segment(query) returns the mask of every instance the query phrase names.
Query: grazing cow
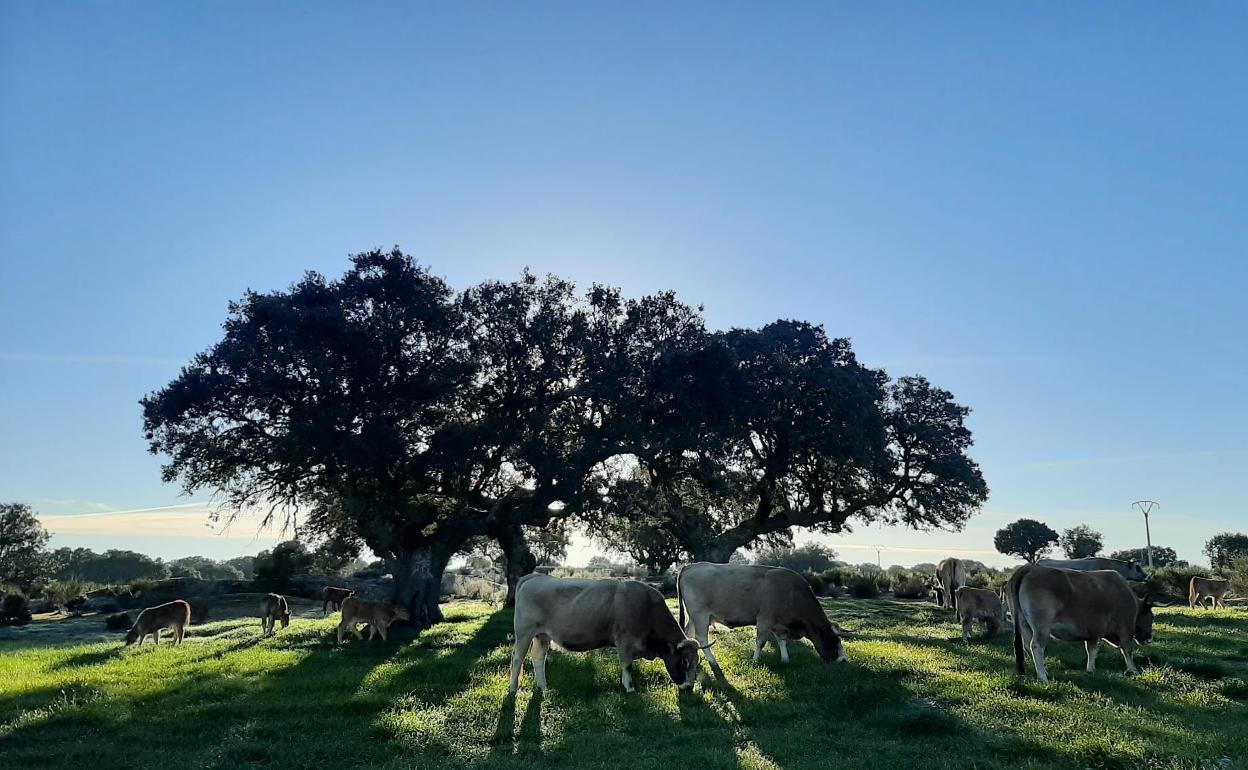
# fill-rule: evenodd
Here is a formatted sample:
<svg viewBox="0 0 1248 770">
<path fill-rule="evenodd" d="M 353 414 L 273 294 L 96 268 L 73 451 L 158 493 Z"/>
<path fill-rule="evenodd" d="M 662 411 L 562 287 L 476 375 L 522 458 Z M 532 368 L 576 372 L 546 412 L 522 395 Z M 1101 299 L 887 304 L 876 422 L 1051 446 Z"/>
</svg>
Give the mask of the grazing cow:
<svg viewBox="0 0 1248 770">
<path fill-rule="evenodd" d="M 341 619 L 337 629 L 337 643 L 343 642 L 345 632 L 350 631 L 360 639 L 364 639 L 357 625 L 363 623 L 369 627 L 369 641 L 379 634 L 384 641 L 387 641 L 387 627 L 397 620 L 410 620 L 411 616 L 406 608 L 394 606 L 383 602 L 364 599 L 356 596 L 350 596 L 343 599 L 341 605 Z"/>
<path fill-rule="evenodd" d="M 973 624 L 977 621 L 981 622 L 987 635 L 996 635 L 1004 621 L 1005 610 L 1001 598 L 991 590 L 964 586 L 955 590 L 955 600 L 957 616 L 962 624 L 964 641 L 969 641 L 972 634 Z"/>
<path fill-rule="evenodd" d="M 168 603 L 144 609 L 138 616 L 134 624 L 128 631 L 125 644 L 129 645 L 137 641 L 140 647 L 147 635 L 151 635 L 155 644 L 159 644 L 160 632 L 167 627 L 173 630 L 176 644 L 180 644 L 184 637 L 185 629 L 191 623 L 191 607 L 185 600 L 175 600 Z"/>
<path fill-rule="evenodd" d="M 955 591 L 966 584 L 966 566 L 962 560 L 950 557 L 943 560 L 938 564 L 935 575 L 935 587 L 937 591 L 937 599 L 942 609 L 956 609 L 955 600 Z"/>
<path fill-rule="evenodd" d="M 788 663 L 787 641 L 805 637 L 810 639 L 824 661 L 845 661 L 845 656 L 840 636 L 828 619 L 806 580 L 793 571 L 781 567 L 726 564 L 699 562 L 684 567 L 677 577 L 677 599 L 682 629 L 707 648 L 709 628 L 713 620 L 731 628 L 754 625 L 757 629 L 753 659 L 756 663 L 767 640 L 774 639 L 780 649 L 782 662 Z M 716 675 L 722 677 L 723 673 L 713 653 L 706 648 L 706 656 Z"/>
<path fill-rule="evenodd" d="M 281 595 L 270 593 L 262 601 L 261 607 L 262 627 L 262 636 L 274 636 L 276 623 L 280 620 L 283 629 L 288 627 L 291 615 L 287 600 Z"/>
<path fill-rule="evenodd" d="M 1121 650 L 1128 673 L 1139 673 L 1132 659 L 1132 651 L 1139 644 L 1148 644 L 1152 637 L 1153 617 L 1151 600 L 1137 598 L 1124 577 L 1114 570 L 1075 571 L 1028 564 L 1015 571 L 1007 585 L 1014 619 L 1014 644 L 1017 673 L 1025 674 L 1024 648 L 1030 648 L 1039 681 L 1048 681 L 1044 660 L 1046 646 L 1050 638 L 1084 642 L 1087 650 L 1087 671 L 1094 671 L 1100 641 L 1104 639 Z"/>
<path fill-rule="evenodd" d="M 348 598 L 356 595 L 356 591 L 352 589 L 326 586 L 322 589 L 323 605 L 323 615 L 327 613 L 327 609 L 331 604 L 334 611 L 339 610 L 342 603 Z"/>
<path fill-rule="evenodd" d="M 1193 608 L 1199 603 L 1202 608 L 1206 607 L 1205 599 L 1211 599 L 1213 608 L 1220 606 L 1225 607 L 1223 599 L 1229 590 L 1229 580 L 1218 578 L 1207 578 L 1192 576 L 1189 585 L 1189 607 Z"/>
<path fill-rule="evenodd" d="M 1134 560 L 1128 561 L 1099 557 L 1066 560 L 1046 559 L 1040 560 L 1035 563 L 1047 567 L 1081 571 L 1112 570 L 1120 574 L 1129 581 L 1140 582 L 1147 580 L 1147 576 L 1142 566 Z"/>
<path fill-rule="evenodd" d="M 631 663 L 637 658 L 662 659 L 672 682 L 682 689 L 692 687 L 696 678 L 699 644 L 683 634 L 659 591 L 643 583 L 629 580 L 604 580 L 562 578 L 530 573 L 517 583 L 514 619 L 515 645 L 512 658 L 510 692 L 517 692 L 526 650 L 531 644 L 536 686 L 543 691 L 547 690 L 546 659 L 552 641 L 569 651 L 580 652 L 609 647 L 617 649 L 621 667 L 621 680 L 626 692 L 634 692 L 630 670 Z"/>
</svg>

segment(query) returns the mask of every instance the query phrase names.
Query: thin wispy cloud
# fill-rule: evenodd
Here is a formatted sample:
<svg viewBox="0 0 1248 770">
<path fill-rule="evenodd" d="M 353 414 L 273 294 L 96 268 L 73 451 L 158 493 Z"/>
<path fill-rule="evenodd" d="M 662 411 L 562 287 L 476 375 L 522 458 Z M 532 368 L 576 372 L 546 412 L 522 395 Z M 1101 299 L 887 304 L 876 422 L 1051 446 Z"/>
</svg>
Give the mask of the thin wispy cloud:
<svg viewBox="0 0 1248 770">
<path fill-rule="evenodd" d="M 86 355 L 64 354 L 40 354 L 0 352 L 0 362 L 13 363 L 44 364 L 123 366 L 157 366 L 164 367 L 181 365 L 187 361 L 181 358 L 137 355 Z"/>
<path fill-rule="evenodd" d="M 136 535 L 144 537 L 171 537 L 220 538 L 246 540 L 255 542 L 277 540 L 282 533 L 275 528 L 261 528 L 259 519 L 244 513 L 242 519 L 228 527 L 210 520 L 212 506 L 207 503 L 189 503 L 177 505 L 119 511 L 104 511 L 39 516 L 40 521 L 54 536 L 67 537 Z M 249 521 L 256 526 L 245 526 Z"/>
</svg>

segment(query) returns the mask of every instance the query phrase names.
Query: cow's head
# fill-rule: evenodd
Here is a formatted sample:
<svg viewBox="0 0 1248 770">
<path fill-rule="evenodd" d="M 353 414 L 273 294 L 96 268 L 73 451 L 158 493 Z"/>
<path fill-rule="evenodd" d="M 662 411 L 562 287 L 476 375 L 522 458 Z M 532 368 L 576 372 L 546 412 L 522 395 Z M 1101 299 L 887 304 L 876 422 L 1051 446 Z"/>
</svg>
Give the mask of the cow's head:
<svg viewBox="0 0 1248 770">
<path fill-rule="evenodd" d="M 826 662 L 843 662 L 846 658 L 841 637 L 833 626 L 829 623 L 826 627 L 821 624 L 817 625 L 806 633 L 822 659 Z"/>
<path fill-rule="evenodd" d="M 1148 644 L 1152 641 L 1153 627 L 1153 607 L 1155 606 L 1151 597 L 1137 600 L 1137 610 L 1133 633 L 1134 640 L 1140 644 Z"/>
<path fill-rule="evenodd" d="M 134 643 L 139 639 L 140 635 L 136 623 L 136 625 L 130 628 L 126 636 L 125 645 L 128 646 Z"/>
<path fill-rule="evenodd" d="M 280 620 L 282 628 L 288 627 L 290 621 L 291 613 L 288 606 L 285 606 L 280 616 Z"/>
<path fill-rule="evenodd" d="M 387 625 L 393 624 L 396 620 L 401 621 L 407 621 L 411 620 L 411 615 L 408 609 L 404 607 L 392 607 L 387 621 Z"/>
<path fill-rule="evenodd" d="M 691 688 L 695 684 L 698 668 L 700 644 L 696 640 L 686 639 L 677 643 L 668 643 L 662 657 L 672 683 L 683 689 Z"/>
<path fill-rule="evenodd" d="M 1125 576 L 1128 580 L 1138 582 L 1143 582 L 1147 580 L 1147 576 L 1142 565 L 1136 561 L 1132 560 L 1128 562 Z"/>
</svg>

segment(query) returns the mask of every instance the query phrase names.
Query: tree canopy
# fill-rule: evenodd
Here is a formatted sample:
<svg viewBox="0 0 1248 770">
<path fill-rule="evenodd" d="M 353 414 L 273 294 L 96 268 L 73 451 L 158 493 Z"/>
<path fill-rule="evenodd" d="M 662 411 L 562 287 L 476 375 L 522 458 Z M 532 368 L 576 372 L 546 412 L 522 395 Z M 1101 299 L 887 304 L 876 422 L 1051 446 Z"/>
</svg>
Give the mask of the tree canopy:
<svg viewBox="0 0 1248 770">
<path fill-rule="evenodd" d="M 1065 530 L 1059 538 L 1059 544 L 1068 559 L 1077 559 L 1096 556 L 1104 547 L 1102 534 L 1092 529 L 1088 525 L 1080 524 Z"/>
<path fill-rule="evenodd" d="M 1210 560 L 1211 566 L 1215 569 L 1228 569 L 1238 558 L 1248 558 L 1248 534 L 1242 533 L 1223 532 L 1214 536 L 1207 541 L 1203 550 Z"/>
<path fill-rule="evenodd" d="M 1154 567 L 1187 566 L 1187 562 L 1178 558 L 1176 551 L 1172 548 L 1153 544 L 1152 549 L 1152 562 Z M 1127 561 L 1133 560 L 1143 564 L 1147 565 L 1147 551 L 1146 547 L 1114 551 L 1109 554 L 1109 558 Z"/>
<path fill-rule="evenodd" d="M 571 284 L 555 277 L 484 283 L 457 294 L 446 283 L 397 249 L 355 255 L 346 274 L 334 281 L 312 272 L 285 291 L 250 293 L 230 306 L 222 339 L 190 362 L 170 384 L 143 399 L 145 434 L 152 452 L 166 456 L 164 480 L 219 495 L 222 517 L 258 507 L 269 521 L 299 526 L 313 536 L 360 543 L 385 560 L 395 579 L 395 599 L 410 606 L 422 626 L 438 620 L 438 580 L 449 559 L 475 538 L 492 538 L 504 553 L 509 584 L 537 565 L 528 541 L 534 530 L 575 516 L 601 541 L 649 566 L 666 566 L 683 557 L 724 561 L 739 547 L 790 543 L 794 528 L 840 533 L 856 522 L 883 522 L 921 528 L 960 528 L 986 498 L 987 486 L 969 455 L 968 409 L 919 376 L 895 380 L 858 362 L 847 339 L 828 338 L 820 326 L 781 320 L 761 328 L 708 332 L 699 311 L 667 292 L 629 300 L 613 289 L 595 285 L 579 296 Z"/>
<path fill-rule="evenodd" d="M 994 537 L 994 545 L 1000 553 L 1016 556 L 1032 563 L 1047 555 L 1052 546 L 1058 544 L 1059 534 L 1047 525 L 1034 519 L 1022 518 L 997 531 Z"/>
<path fill-rule="evenodd" d="M 0 503 L 0 582 L 12 584 L 27 590 L 43 569 L 43 549 L 50 537 L 39 521 L 31 506 L 21 503 Z"/>
</svg>

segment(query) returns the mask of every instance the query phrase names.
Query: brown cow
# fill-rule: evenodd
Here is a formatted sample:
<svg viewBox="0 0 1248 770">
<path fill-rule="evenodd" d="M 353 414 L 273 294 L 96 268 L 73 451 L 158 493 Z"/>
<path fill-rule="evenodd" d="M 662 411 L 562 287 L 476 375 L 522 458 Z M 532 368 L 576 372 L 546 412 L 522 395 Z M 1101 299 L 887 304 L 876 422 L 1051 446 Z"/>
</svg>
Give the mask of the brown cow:
<svg viewBox="0 0 1248 770">
<path fill-rule="evenodd" d="M 956 612 L 963 629 L 962 638 L 966 641 L 970 640 L 975 622 L 979 620 L 988 636 L 996 635 L 1004 621 L 1004 606 L 999 596 L 991 590 L 964 586 L 957 589 L 955 593 Z"/>
<path fill-rule="evenodd" d="M 176 644 L 180 644 L 184 637 L 185 629 L 191 623 L 191 607 L 185 600 L 175 600 L 168 603 L 144 609 L 139 615 L 127 634 L 125 643 L 127 646 L 137 641 L 140 647 L 147 635 L 151 635 L 155 644 L 159 644 L 160 632 L 167 627 L 173 630 Z"/>
<path fill-rule="evenodd" d="M 281 595 L 270 593 L 262 601 L 261 607 L 262 627 L 262 636 L 274 636 L 276 623 L 280 620 L 283 629 L 288 627 L 291 615 L 287 600 Z"/>
<path fill-rule="evenodd" d="M 531 647 L 536 686 L 544 692 L 547 688 L 545 661 L 552 641 L 569 651 L 580 652 L 609 647 L 617 648 L 621 667 L 621 680 L 626 692 L 634 692 L 629 666 L 638 658 L 663 660 L 672 682 L 682 689 L 692 687 L 696 678 L 699 645 L 682 632 L 660 593 L 652 587 L 638 581 L 559 578 L 540 574 L 529 574 L 517 583 L 514 619 L 515 643 L 511 668 L 510 693 L 517 691 L 527 647 Z"/>
<path fill-rule="evenodd" d="M 716 674 L 722 678 L 722 670 L 708 646 L 709 628 L 713 620 L 731 628 L 753 625 L 757 628 L 753 660 L 757 662 L 767 641 L 774 639 L 780 650 L 782 662 L 788 663 L 787 641 L 809 637 L 823 661 L 840 662 L 846 660 L 841 638 L 827 617 L 806 580 L 793 571 L 779 567 L 698 562 L 684 567 L 677 577 L 677 598 L 681 627 L 704 647 L 708 661 Z"/>
<path fill-rule="evenodd" d="M 331 605 L 335 611 L 339 610 L 341 605 L 345 599 L 356 595 L 356 590 L 337 587 L 325 586 L 322 591 L 323 603 L 323 615 L 327 614 L 327 608 Z"/>
<path fill-rule="evenodd" d="M 1087 650 L 1087 671 L 1094 671 L 1100 641 L 1104 640 L 1121 649 L 1128 673 L 1139 673 L 1131 657 L 1136 644 L 1148 644 L 1152 637 L 1153 617 L 1151 600 L 1137 598 L 1124 576 L 1115 571 L 1074 571 L 1027 564 L 1015 571 L 1007 586 L 1013 615 L 1016 668 L 1019 675 L 1025 674 L 1024 647 L 1031 650 L 1038 679 L 1048 681 L 1044 660 L 1046 646 L 1050 638 L 1084 642 Z"/>
<path fill-rule="evenodd" d="M 1193 608 L 1199 603 L 1203 608 L 1207 607 L 1204 599 L 1211 599 L 1213 608 L 1220 606 L 1226 608 L 1223 600 L 1229 589 L 1229 580 L 1218 578 L 1207 578 L 1192 576 L 1189 585 L 1189 608 Z"/>
<path fill-rule="evenodd" d="M 342 615 L 337 630 L 337 642 L 342 643 L 346 630 L 353 633 L 360 639 L 364 639 L 356 624 L 363 623 L 369 627 L 369 641 L 379 634 L 384 641 L 387 641 L 387 627 L 397 620 L 410 620 L 411 616 L 406 608 L 391 605 L 383 602 L 364 599 L 350 595 L 343 600 L 341 606 Z"/>
</svg>

